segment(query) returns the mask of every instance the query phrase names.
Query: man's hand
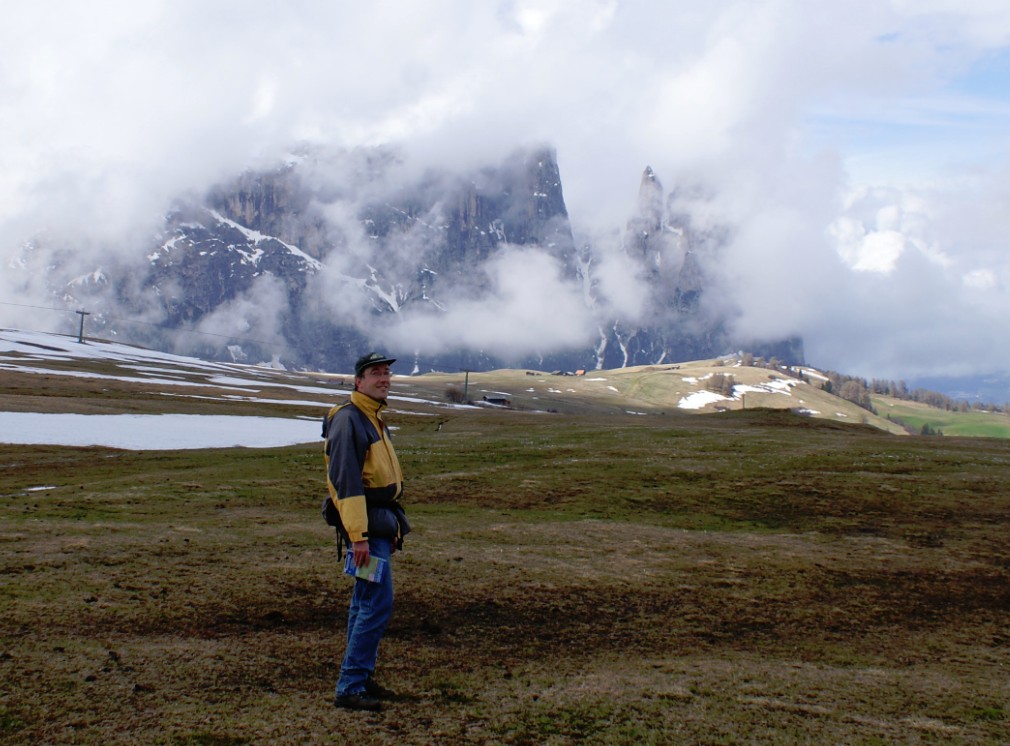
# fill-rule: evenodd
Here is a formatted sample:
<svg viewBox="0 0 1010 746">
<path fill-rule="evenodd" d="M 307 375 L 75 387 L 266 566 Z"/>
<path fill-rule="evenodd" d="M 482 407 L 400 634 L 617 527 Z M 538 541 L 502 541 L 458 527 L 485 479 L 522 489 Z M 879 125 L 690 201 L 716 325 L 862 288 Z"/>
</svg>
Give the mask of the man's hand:
<svg viewBox="0 0 1010 746">
<path fill-rule="evenodd" d="M 353 542 L 352 549 L 354 559 L 355 567 L 361 567 L 365 565 L 369 562 L 369 544 L 367 540 Z"/>
</svg>

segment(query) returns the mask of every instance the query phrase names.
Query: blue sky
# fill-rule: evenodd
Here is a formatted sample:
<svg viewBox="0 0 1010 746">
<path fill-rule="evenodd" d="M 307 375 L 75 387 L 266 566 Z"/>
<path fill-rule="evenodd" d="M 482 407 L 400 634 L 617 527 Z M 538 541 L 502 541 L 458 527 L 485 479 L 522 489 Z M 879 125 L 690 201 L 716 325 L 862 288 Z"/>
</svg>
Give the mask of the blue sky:
<svg viewBox="0 0 1010 746">
<path fill-rule="evenodd" d="M 246 168 L 270 165 L 304 141 L 336 149 L 389 144 L 404 153 L 410 167 L 466 168 L 497 161 L 519 146 L 547 142 L 557 149 L 569 211 L 579 236 L 619 256 L 619 232 L 634 208 L 640 174 L 650 164 L 665 186 L 709 196 L 686 205 L 699 226 L 716 219 L 733 225 L 733 239 L 711 269 L 739 302 L 739 331 L 768 336 L 801 334 L 812 364 L 875 378 L 1010 370 L 1010 345 L 998 345 L 1010 308 L 1010 4 L 1002 0 L 676 0 L 501 0 L 497 2 L 380 0 L 370 3 L 170 0 L 40 0 L 7 9 L 0 35 L 0 262 L 16 262 L 27 240 L 45 234 L 51 244 L 72 243 L 85 272 L 93 248 L 135 251 L 179 193 L 201 190 Z M 37 299 L 43 289 L 11 280 L 0 276 L 0 301 Z M 631 309 L 635 283 L 611 260 L 608 284 Z M 558 297 L 561 291 L 545 276 L 539 295 Z"/>
<path fill-rule="evenodd" d="M 1010 52 L 1002 51 L 982 56 L 948 81 L 938 80 L 935 89 L 922 94 L 850 100 L 814 111 L 807 122 L 816 140 L 822 144 L 830 143 L 845 154 L 847 170 L 854 181 L 882 183 L 915 183 L 934 178 L 943 178 L 971 164 L 989 165 L 994 159 L 1006 159 L 1010 138 Z"/>
</svg>

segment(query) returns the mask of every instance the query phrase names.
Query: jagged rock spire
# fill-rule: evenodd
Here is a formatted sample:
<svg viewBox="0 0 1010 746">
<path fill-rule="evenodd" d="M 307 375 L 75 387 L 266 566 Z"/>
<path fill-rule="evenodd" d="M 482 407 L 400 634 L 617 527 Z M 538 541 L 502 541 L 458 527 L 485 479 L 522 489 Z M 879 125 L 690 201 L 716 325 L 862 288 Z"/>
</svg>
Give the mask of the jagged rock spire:
<svg viewBox="0 0 1010 746">
<path fill-rule="evenodd" d="M 663 187 L 651 167 L 647 166 L 642 176 L 639 192 L 639 213 L 644 223 L 644 227 L 650 234 L 658 232 L 662 228 L 663 210 Z"/>
</svg>

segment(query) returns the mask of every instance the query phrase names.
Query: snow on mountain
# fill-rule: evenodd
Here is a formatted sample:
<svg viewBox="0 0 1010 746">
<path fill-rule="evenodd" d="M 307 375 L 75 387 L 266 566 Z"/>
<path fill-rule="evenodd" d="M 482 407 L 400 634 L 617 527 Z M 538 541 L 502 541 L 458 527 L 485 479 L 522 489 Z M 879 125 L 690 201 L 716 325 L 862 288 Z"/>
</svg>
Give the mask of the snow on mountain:
<svg viewBox="0 0 1010 746">
<path fill-rule="evenodd" d="M 207 211 L 220 223 L 236 230 L 248 239 L 255 246 L 268 241 L 278 243 L 292 254 L 302 260 L 312 269 L 317 271 L 323 268 L 323 264 L 297 247 L 283 241 L 276 237 L 266 235 L 258 231 L 253 230 L 227 218 L 214 209 Z M 258 249 L 252 261 L 258 260 L 264 253 L 262 249 Z M 228 248 L 237 248 L 233 246 Z"/>
</svg>

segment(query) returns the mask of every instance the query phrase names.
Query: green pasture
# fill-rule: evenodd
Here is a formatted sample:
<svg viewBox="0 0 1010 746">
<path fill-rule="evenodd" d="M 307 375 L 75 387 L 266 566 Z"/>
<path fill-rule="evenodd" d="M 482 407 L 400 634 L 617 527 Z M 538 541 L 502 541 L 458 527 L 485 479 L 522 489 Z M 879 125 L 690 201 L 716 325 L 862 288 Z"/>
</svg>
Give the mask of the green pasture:
<svg viewBox="0 0 1010 746">
<path fill-rule="evenodd" d="M 703 416 L 579 416 L 458 410 L 437 417 L 398 412 L 394 422 L 414 531 L 394 559 L 398 605 L 380 655 L 380 678 L 401 696 L 378 715 L 336 711 L 330 703 L 342 646 L 349 582 L 338 573 L 332 534 L 318 514 L 323 488 L 320 443 L 285 448 L 144 452 L 44 446 L 0 446 L 0 742 L 14 744 L 337 744 L 555 744 L 1004 743 L 1010 722 L 1010 548 L 1010 443 L 1001 439 L 904 437 L 779 411 L 749 410 Z"/>
<path fill-rule="evenodd" d="M 975 411 L 949 411 L 927 406 L 923 404 L 884 397 L 873 397 L 873 406 L 881 417 L 889 417 L 895 421 L 899 421 L 916 433 L 922 433 L 925 425 L 934 432 L 938 431 L 944 435 L 951 436 L 998 438 L 1010 438 L 1010 415 L 1003 413 L 994 413 Z"/>
</svg>

